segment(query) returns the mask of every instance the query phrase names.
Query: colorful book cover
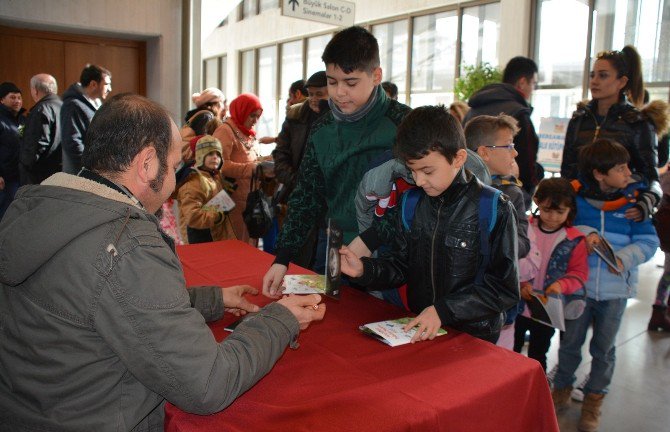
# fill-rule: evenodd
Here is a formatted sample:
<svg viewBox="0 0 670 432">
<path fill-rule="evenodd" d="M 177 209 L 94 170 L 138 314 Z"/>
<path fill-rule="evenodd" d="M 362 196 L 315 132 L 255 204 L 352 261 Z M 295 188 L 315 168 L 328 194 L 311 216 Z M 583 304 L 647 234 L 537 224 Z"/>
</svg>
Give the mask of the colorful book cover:
<svg viewBox="0 0 670 432">
<path fill-rule="evenodd" d="M 363 325 L 359 327 L 360 331 L 367 335 L 372 337 L 392 347 L 408 344 L 416 332 L 416 328 L 413 328 L 406 332 L 402 328 L 414 318 L 408 317 L 392 320 L 387 320 Z M 442 336 L 447 334 L 447 331 L 441 328 L 438 332 L 436 336 Z"/>
<path fill-rule="evenodd" d="M 220 192 L 216 194 L 213 198 L 204 205 L 203 204 L 203 209 L 213 209 L 220 212 L 229 212 L 235 207 L 235 203 L 225 190 L 221 190 Z"/>
<path fill-rule="evenodd" d="M 619 269 L 616 256 L 610 243 L 603 237 L 599 235 L 600 241 L 592 246 L 594 251 L 617 275 L 621 273 Z"/>
</svg>

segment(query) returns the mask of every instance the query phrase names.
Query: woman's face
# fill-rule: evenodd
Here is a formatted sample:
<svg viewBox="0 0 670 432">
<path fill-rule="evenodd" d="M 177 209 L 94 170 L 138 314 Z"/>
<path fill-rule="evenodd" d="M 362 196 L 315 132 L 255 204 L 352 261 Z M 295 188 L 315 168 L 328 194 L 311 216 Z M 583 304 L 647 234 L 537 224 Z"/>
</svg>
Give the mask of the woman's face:
<svg viewBox="0 0 670 432">
<path fill-rule="evenodd" d="M 257 109 L 259 110 L 254 111 L 249 115 L 245 121 L 244 126 L 245 128 L 249 129 L 253 129 L 258 120 L 261 115 L 262 111 L 261 109 Z"/>
<path fill-rule="evenodd" d="M 227 102 L 226 100 L 222 100 L 216 99 L 218 100 L 213 101 L 211 107 L 212 112 L 215 114 L 218 119 L 224 119 L 227 113 Z"/>
<path fill-rule="evenodd" d="M 619 98 L 620 92 L 627 85 L 628 78 L 624 76 L 617 78 L 618 73 L 609 60 L 604 59 L 600 59 L 595 62 L 590 75 L 590 89 L 593 99 L 598 100 L 613 100 L 615 103 Z"/>
</svg>

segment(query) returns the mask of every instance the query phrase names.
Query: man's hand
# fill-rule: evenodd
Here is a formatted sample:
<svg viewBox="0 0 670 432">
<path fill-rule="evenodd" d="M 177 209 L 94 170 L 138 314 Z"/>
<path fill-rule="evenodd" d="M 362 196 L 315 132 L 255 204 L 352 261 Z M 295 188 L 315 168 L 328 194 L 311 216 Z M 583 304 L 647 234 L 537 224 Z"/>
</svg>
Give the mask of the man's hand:
<svg viewBox="0 0 670 432">
<path fill-rule="evenodd" d="M 260 144 L 268 144 L 275 143 L 276 139 L 275 137 L 267 136 L 265 137 L 263 137 L 258 140 Z"/>
<path fill-rule="evenodd" d="M 633 206 L 626 210 L 624 214 L 627 219 L 632 220 L 635 222 L 639 222 L 642 221 L 643 215 L 642 211 L 637 207 Z"/>
<path fill-rule="evenodd" d="M 270 298 L 277 298 L 281 297 L 283 289 L 281 284 L 288 267 L 281 264 L 273 264 L 263 278 L 263 295 Z"/>
<path fill-rule="evenodd" d="M 346 247 L 351 251 L 359 258 L 364 257 L 369 257 L 373 254 L 371 252 L 359 236 L 358 236 Z"/>
<path fill-rule="evenodd" d="M 242 316 L 249 312 L 257 312 L 260 308 L 256 305 L 248 301 L 244 296 L 246 294 L 258 295 L 258 290 L 248 285 L 238 285 L 233 287 L 222 288 L 224 308 L 225 312 L 231 313 L 237 316 Z"/>
<path fill-rule="evenodd" d="M 295 317 L 298 321 L 301 330 L 305 329 L 310 325 L 312 321 L 322 320 L 325 314 L 326 308 L 326 304 L 320 304 L 321 296 L 317 294 L 313 294 L 309 295 L 288 295 L 276 302 L 287 308 Z"/>
<path fill-rule="evenodd" d="M 0 191 L 4 190 L 5 188 L 5 182 L 3 177 L 0 177 Z"/>
<path fill-rule="evenodd" d="M 529 282 L 521 282 L 520 287 L 520 296 L 525 300 L 530 300 L 531 298 L 532 288 L 532 284 Z"/>
<path fill-rule="evenodd" d="M 417 330 L 411 341 L 412 344 L 418 341 L 433 340 L 437 335 L 437 333 L 441 326 L 441 321 L 434 306 L 429 306 L 423 310 L 420 314 L 408 323 L 403 329 L 406 332 L 417 326 Z"/>
<path fill-rule="evenodd" d="M 341 263 L 341 271 L 349 276 L 354 277 L 359 277 L 363 275 L 364 268 L 362 261 L 358 257 L 352 250 L 345 246 L 340 249 Z"/>
</svg>

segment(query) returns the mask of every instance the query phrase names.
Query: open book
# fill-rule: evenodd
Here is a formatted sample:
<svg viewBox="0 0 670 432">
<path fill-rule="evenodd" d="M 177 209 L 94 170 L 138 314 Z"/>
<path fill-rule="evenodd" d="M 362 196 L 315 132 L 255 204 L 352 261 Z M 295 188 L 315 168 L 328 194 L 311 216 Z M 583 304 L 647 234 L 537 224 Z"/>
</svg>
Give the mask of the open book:
<svg viewBox="0 0 670 432">
<path fill-rule="evenodd" d="M 206 209 L 213 209 L 219 212 L 229 212 L 235 207 L 235 203 L 225 190 L 222 190 L 218 193 L 209 201 L 201 208 Z"/>
<path fill-rule="evenodd" d="M 283 294 L 312 294 L 310 293 L 324 294 L 334 298 L 339 298 L 340 290 L 340 276 L 341 274 L 339 250 L 342 246 L 342 230 L 329 218 L 327 232 L 327 243 L 325 273 L 324 275 L 288 275 L 284 277 L 283 284 L 285 288 Z"/>
<path fill-rule="evenodd" d="M 546 296 L 541 293 L 533 292 L 531 295 L 531 299 L 526 301 L 532 319 L 546 325 L 565 331 L 565 321 L 563 305 L 563 299 L 551 296 Z"/>
<path fill-rule="evenodd" d="M 359 327 L 360 331 L 367 335 L 372 337 L 390 346 L 394 347 L 410 343 L 411 339 L 416 334 L 416 328 L 413 328 L 406 332 L 402 328 L 414 318 L 407 317 L 397 319 L 378 322 L 363 325 Z M 447 334 L 447 331 L 441 328 L 438 332 L 436 336 L 442 336 Z"/>
<path fill-rule="evenodd" d="M 618 265 L 616 256 L 611 245 L 603 236 L 599 236 L 600 241 L 593 245 L 593 250 L 600 258 L 604 260 L 607 265 L 617 274 L 621 273 Z"/>
</svg>

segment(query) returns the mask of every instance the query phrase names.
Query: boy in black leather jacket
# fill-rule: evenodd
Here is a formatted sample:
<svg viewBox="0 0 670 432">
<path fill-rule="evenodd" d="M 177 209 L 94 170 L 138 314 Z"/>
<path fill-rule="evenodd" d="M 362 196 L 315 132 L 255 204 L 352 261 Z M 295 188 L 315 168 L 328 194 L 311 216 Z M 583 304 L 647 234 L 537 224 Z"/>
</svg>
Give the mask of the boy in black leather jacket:
<svg viewBox="0 0 670 432">
<path fill-rule="evenodd" d="M 494 226 L 489 235 L 490 257 L 479 283 L 476 278 L 479 268 L 484 260 L 480 250 L 479 208 L 483 185 L 468 171 L 462 168 L 467 156 L 462 128 L 443 106 L 425 106 L 413 110 L 399 126 L 394 151 L 399 159 L 405 161 L 417 185 L 422 188 L 409 229 L 403 227 L 403 211 L 399 206 L 387 212 L 378 230 L 387 232 L 384 238 L 392 238 L 389 251 L 378 258 L 358 258 L 354 252 L 346 247 L 342 247 L 342 271 L 353 277 L 353 281 L 371 290 L 390 289 L 407 283 L 409 308 L 419 315 L 406 325 L 406 330 L 418 326 L 413 342 L 435 338 L 440 326 L 448 326 L 494 343 L 497 339 L 504 320 L 503 312 L 519 302 L 517 258 L 517 224 L 512 205 L 504 195 L 500 196 L 493 207 L 496 213 Z"/>
</svg>

